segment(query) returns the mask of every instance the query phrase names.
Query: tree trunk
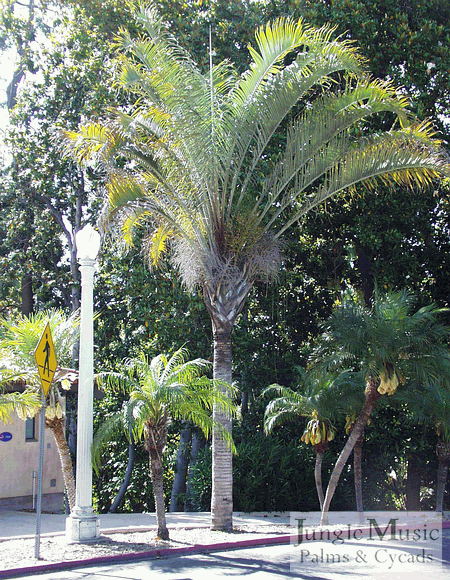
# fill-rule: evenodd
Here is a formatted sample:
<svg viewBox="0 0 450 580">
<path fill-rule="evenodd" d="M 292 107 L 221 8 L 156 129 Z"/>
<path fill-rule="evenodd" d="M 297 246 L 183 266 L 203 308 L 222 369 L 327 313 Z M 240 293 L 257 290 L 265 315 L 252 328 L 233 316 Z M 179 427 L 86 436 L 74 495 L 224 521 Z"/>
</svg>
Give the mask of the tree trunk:
<svg viewBox="0 0 450 580">
<path fill-rule="evenodd" d="M 184 503 L 184 499 L 186 492 L 186 484 L 190 453 L 190 449 L 192 437 L 192 432 L 189 424 L 185 423 L 182 431 L 180 435 L 180 440 L 177 452 L 174 481 L 172 488 L 171 498 L 169 512 L 176 512 L 183 511 Z"/>
<path fill-rule="evenodd" d="M 420 491 L 421 479 L 418 459 L 416 454 L 411 454 L 408 459 L 406 483 L 406 510 L 411 511 L 420 511 Z"/>
<path fill-rule="evenodd" d="M 364 428 L 363 431 L 358 439 L 355 444 L 353 451 L 354 457 L 354 484 L 355 488 L 356 508 L 359 513 L 362 514 L 364 510 L 363 507 L 362 484 L 362 449 L 364 438 Z"/>
<path fill-rule="evenodd" d="M 202 433 L 195 430 L 193 433 L 192 439 L 191 452 L 189 464 L 189 472 L 187 481 L 186 492 L 185 512 L 195 511 L 195 506 L 193 502 L 192 479 L 192 467 L 196 462 L 199 451 L 205 447 L 206 441 Z"/>
<path fill-rule="evenodd" d="M 144 426 L 144 447 L 149 454 L 150 462 L 150 471 L 155 503 L 155 510 L 158 530 L 157 534 L 158 538 L 165 540 L 169 540 L 169 534 L 166 523 L 163 478 L 163 469 L 162 456 L 167 440 L 167 428 L 168 418 L 167 414 L 157 424 L 153 424 L 149 421 Z"/>
<path fill-rule="evenodd" d="M 166 522 L 163 482 L 163 467 L 160 453 L 156 450 L 152 450 L 149 452 L 150 458 L 150 468 L 153 491 L 155 502 L 155 509 L 158 529 L 157 534 L 158 538 L 165 540 L 169 540 L 169 534 Z"/>
<path fill-rule="evenodd" d="M 439 462 L 437 473 L 436 500 L 436 512 L 443 512 L 444 497 L 448 473 L 448 468 L 450 460 L 450 443 L 445 443 L 444 441 L 440 440 L 437 445 L 436 450 Z"/>
<path fill-rule="evenodd" d="M 324 502 L 324 498 L 322 482 L 322 465 L 324 452 L 320 451 L 316 451 L 315 474 L 315 482 L 320 506 L 320 510 L 322 511 Z"/>
<path fill-rule="evenodd" d="M 364 429 L 380 395 L 377 390 L 379 381 L 371 379 L 367 384 L 365 394 L 365 401 L 360 414 L 352 430 L 342 451 L 337 460 L 329 481 L 322 511 L 321 524 L 327 524 L 328 520 L 328 513 L 332 499 L 336 490 L 341 474 L 354 447 L 358 439 L 364 431 Z"/>
<path fill-rule="evenodd" d="M 228 285 L 222 281 L 218 283 L 217 287 L 203 286 L 203 295 L 205 304 L 211 318 L 214 343 L 214 356 L 213 371 L 214 379 L 228 385 L 232 385 L 232 329 L 237 317 L 241 311 L 252 285 L 244 277 L 241 281 Z M 220 429 L 214 426 L 213 431 L 212 458 L 212 491 L 211 514 L 211 526 L 213 530 L 231 531 L 233 526 L 232 519 L 233 504 L 232 497 L 232 452 Z M 231 433 L 232 429 L 232 422 L 230 416 L 214 406 L 213 413 L 213 420 Z M 219 384 L 219 388 L 226 392 L 227 387 Z"/>
<path fill-rule="evenodd" d="M 448 473 L 448 464 L 444 463 L 440 461 L 438 465 L 437 476 L 436 501 L 436 512 L 443 512 L 444 497 L 447 479 Z"/>
<path fill-rule="evenodd" d="M 70 453 L 65 436 L 64 425 L 64 419 L 55 418 L 50 420 L 46 419 L 46 424 L 52 431 L 59 453 L 62 470 L 67 496 L 69 502 L 70 510 L 74 509 L 76 498 L 76 494 L 75 481 L 72 462 Z"/>
<path fill-rule="evenodd" d="M 135 446 L 132 442 L 129 445 L 128 459 L 126 471 L 120 488 L 108 512 L 109 513 L 114 513 L 120 505 L 123 500 L 129 484 L 133 470 L 135 453 Z"/>
<path fill-rule="evenodd" d="M 231 531 L 233 526 L 232 520 L 233 504 L 232 495 L 233 491 L 232 486 L 232 452 L 222 432 L 218 427 L 213 427 L 212 457 L 212 472 L 213 476 L 211 514 L 213 530 Z M 231 367 L 232 354 L 231 339 L 231 329 L 228 331 L 221 329 L 214 331 L 214 379 L 222 381 L 228 384 L 232 384 Z M 213 419 L 231 433 L 232 429 L 232 424 L 230 416 L 214 405 Z M 219 386 L 220 390 L 226 390 L 225 386 Z"/>
<path fill-rule="evenodd" d="M 249 395 L 248 391 L 244 390 L 243 392 L 242 390 L 241 409 L 241 413 L 243 417 L 246 413 L 247 415 L 249 410 L 249 405 L 248 403 L 249 399 Z"/>
<path fill-rule="evenodd" d="M 26 275 L 22 276 L 21 283 L 21 314 L 28 317 L 33 313 L 34 301 L 32 286 L 32 277 L 30 273 Z"/>
</svg>

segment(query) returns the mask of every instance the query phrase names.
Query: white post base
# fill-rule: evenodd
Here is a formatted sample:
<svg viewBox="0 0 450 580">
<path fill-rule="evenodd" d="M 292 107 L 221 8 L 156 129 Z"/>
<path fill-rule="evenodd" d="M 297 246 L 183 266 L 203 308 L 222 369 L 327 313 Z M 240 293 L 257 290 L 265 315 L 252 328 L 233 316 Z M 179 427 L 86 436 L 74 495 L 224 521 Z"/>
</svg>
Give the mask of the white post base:
<svg viewBox="0 0 450 580">
<path fill-rule="evenodd" d="M 100 522 L 97 515 L 94 514 L 90 515 L 80 515 L 72 514 L 70 517 L 66 518 L 66 540 L 70 543 L 80 543 L 94 541 L 100 537 Z"/>
</svg>

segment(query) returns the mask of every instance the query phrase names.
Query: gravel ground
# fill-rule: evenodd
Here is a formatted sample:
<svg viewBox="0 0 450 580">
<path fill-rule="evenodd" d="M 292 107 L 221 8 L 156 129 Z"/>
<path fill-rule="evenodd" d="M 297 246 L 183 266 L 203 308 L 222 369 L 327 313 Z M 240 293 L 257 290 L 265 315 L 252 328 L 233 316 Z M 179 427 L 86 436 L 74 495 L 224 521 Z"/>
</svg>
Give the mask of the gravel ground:
<svg viewBox="0 0 450 580">
<path fill-rule="evenodd" d="M 96 557 L 148 551 L 154 549 L 172 547 L 186 547 L 198 544 L 202 545 L 226 542 L 233 542 L 277 535 L 284 535 L 289 534 L 290 527 L 286 526 L 276 526 L 264 525 L 260 526 L 239 526 L 231 533 L 213 531 L 208 528 L 175 528 L 169 529 L 170 541 L 163 541 L 156 539 L 156 531 L 102 533 L 101 537 L 95 543 L 83 544 L 68 544 L 64 536 L 40 537 L 40 560 L 35 560 L 35 539 L 16 539 L 0 542 L 0 561 L 1 569 L 5 570 L 35 565 L 41 563 L 83 560 Z"/>
</svg>

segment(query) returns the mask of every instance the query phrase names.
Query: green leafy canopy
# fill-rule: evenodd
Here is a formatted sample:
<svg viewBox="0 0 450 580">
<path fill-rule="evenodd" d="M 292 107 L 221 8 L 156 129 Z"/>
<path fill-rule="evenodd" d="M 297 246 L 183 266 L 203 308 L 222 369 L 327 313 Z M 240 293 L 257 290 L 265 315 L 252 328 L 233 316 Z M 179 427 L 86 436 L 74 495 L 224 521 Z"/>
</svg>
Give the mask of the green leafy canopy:
<svg viewBox="0 0 450 580">
<path fill-rule="evenodd" d="M 333 39 L 334 30 L 327 26 L 317 29 L 303 22 L 282 17 L 257 29 L 255 37 L 256 46 L 249 46 L 252 61 L 247 71 L 240 76 L 229 62 L 214 63 L 204 75 L 188 53 L 166 32 L 152 5 L 141 6 L 136 17 L 144 31 L 137 39 L 125 30 L 118 35 L 118 85 L 136 99 L 129 111 L 112 110 L 109 121 L 88 124 L 77 132 L 62 133 L 64 151 L 81 163 L 95 163 L 104 170 L 108 196 L 103 219 L 105 229 L 119 223 L 125 240 L 131 244 L 135 227 L 150 225 L 147 247 L 149 258 L 156 263 L 170 240 L 174 259 L 189 287 L 199 283 L 213 297 L 241 284 L 244 295 L 256 278 L 276 275 L 281 258 L 279 237 L 299 218 L 331 196 L 362 182 L 373 189 L 380 180 L 386 183 L 400 183 L 413 188 L 429 185 L 435 178 L 449 174 L 449 166 L 429 123 L 416 121 L 408 111 L 406 97 L 388 82 L 368 79 L 363 62 L 353 44 L 343 38 Z M 392 116 L 392 130 L 369 136 L 364 129 L 366 121 L 377 115 Z M 286 135 L 282 144 L 277 138 L 282 128 Z"/>
</svg>

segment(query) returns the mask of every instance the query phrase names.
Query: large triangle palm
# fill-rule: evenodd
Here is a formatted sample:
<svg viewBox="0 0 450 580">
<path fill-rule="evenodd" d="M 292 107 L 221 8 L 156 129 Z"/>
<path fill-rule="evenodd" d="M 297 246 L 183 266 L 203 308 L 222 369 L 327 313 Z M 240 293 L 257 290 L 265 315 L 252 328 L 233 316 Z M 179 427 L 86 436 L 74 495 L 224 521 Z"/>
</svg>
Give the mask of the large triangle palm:
<svg viewBox="0 0 450 580">
<path fill-rule="evenodd" d="M 136 226 L 151 225 L 146 246 L 150 260 L 156 262 L 169 243 L 175 263 L 188 287 L 200 285 L 212 322 L 214 337 L 214 374 L 217 379 L 231 383 L 231 331 L 255 279 L 275 276 L 281 260 L 280 239 L 284 231 L 302 216 L 334 194 L 362 182 L 374 187 L 377 180 L 422 186 L 450 170 L 428 125 L 413 123 L 407 110 L 407 99 L 387 83 L 367 79 L 362 61 L 353 46 L 345 40 L 333 40 L 331 28 L 314 29 L 300 21 L 281 18 L 256 31 L 256 48 L 250 47 L 251 65 L 240 77 L 229 63 L 214 64 L 204 75 L 189 55 L 166 32 L 152 9 L 142 9 L 136 16 L 146 33 L 136 39 L 126 32 L 120 33 L 120 85 L 135 97 L 130 111 L 112 110 L 109 121 L 82 127 L 79 133 L 64 132 L 65 150 L 80 162 L 97 161 L 106 172 L 107 201 L 103 218 L 104 227 L 119 223 L 124 239 L 130 243 Z M 219 435 L 213 438 L 213 528 L 228 529 L 232 526 L 232 488 L 231 453 Z M 399 122 L 394 130 L 369 136 L 366 120 L 384 113 Z M 283 128 L 286 134 L 283 147 L 274 145 L 273 136 Z M 228 418 L 217 416 L 219 421 L 231 428 Z"/>
</svg>

